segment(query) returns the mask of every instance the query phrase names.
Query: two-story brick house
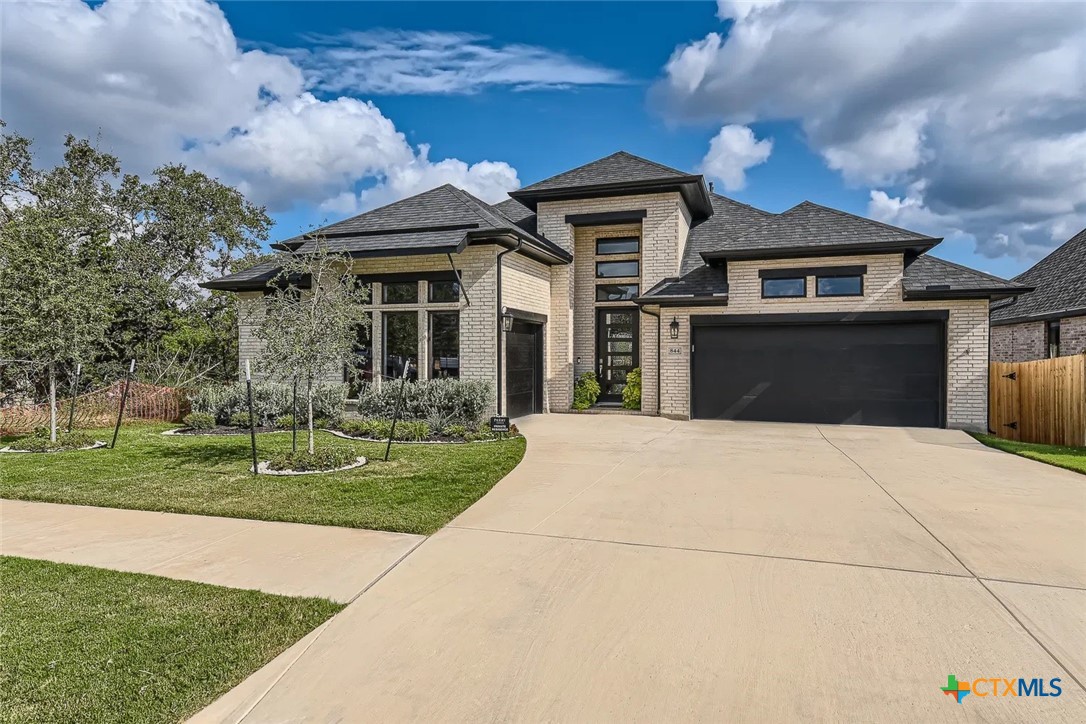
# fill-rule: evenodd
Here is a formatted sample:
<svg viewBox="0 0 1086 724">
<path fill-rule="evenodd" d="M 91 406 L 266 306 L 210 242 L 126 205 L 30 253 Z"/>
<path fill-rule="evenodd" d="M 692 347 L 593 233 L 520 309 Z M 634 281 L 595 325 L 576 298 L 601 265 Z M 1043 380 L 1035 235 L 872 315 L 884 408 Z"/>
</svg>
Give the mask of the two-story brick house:
<svg viewBox="0 0 1086 724">
<path fill-rule="evenodd" d="M 703 178 L 621 152 L 512 192 L 509 200 L 491 206 L 454 187 L 444 186 L 317 230 L 332 248 L 350 255 L 361 282 L 372 284 L 371 333 L 358 347 L 370 357 L 374 382 L 401 374 L 408 359 L 420 378 L 445 375 L 494 381 L 497 409 L 512 416 L 570 409 L 575 379 L 586 371 L 599 377 L 602 406 L 618 404 L 629 371 L 642 369 L 642 412 L 675 417 L 985 428 L 987 421 L 988 303 L 1016 295 L 1029 288 L 926 255 L 940 240 L 806 202 L 775 215 L 714 194 Z M 258 314 L 267 283 L 278 271 L 274 260 L 204 285 L 240 293 L 244 307 Z M 256 355 L 250 323 L 240 324 L 241 357 Z M 299 237 L 275 245 L 284 253 L 305 253 L 313 238 Z"/>
</svg>

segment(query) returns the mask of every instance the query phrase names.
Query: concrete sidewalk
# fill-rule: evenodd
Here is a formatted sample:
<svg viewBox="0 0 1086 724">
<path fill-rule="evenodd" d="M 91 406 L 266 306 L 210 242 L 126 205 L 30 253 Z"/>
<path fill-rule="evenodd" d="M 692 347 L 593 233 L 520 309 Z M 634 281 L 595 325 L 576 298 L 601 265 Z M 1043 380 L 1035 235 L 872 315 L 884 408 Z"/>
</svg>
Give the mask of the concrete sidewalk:
<svg viewBox="0 0 1086 724">
<path fill-rule="evenodd" d="M 4 500 L 0 502 L 0 554 L 128 571 L 293 596 L 317 596 L 345 603 L 354 599 L 424 540 L 423 536 L 334 527 L 31 502 Z"/>
</svg>

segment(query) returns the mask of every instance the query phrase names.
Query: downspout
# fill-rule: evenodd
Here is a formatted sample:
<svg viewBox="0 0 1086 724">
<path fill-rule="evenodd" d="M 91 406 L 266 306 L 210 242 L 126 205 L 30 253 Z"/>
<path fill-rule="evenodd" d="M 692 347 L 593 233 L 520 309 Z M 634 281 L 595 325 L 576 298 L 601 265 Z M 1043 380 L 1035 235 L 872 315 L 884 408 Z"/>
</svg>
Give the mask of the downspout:
<svg viewBox="0 0 1086 724">
<path fill-rule="evenodd" d="M 652 312 L 644 307 L 640 307 L 642 312 L 656 318 L 657 322 L 657 353 L 656 376 L 656 388 L 657 404 L 656 415 L 659 416 L 661 411 L 662 398 L 661 381 L 662 353 L 661 324 L 661 312 Z"/>
<path fill-rule="evenodd" d="M 502 257 L 508 253 L 520 251 L 523 241 L 519 238 L 515 247 L 503 250 L 497 254 L 496 273 L 497 292 L 496 297 L 497 302 L 496 309 L 496 339 L 497 383 L 496 387 L 497 393 L 497 413 L 500 417 L 502 412 L 503 388 L 502 384 L 503 374 L 503 366 L 502 361 L 503 357 L 502 342 L 503 327 L 502 312 L 503 307 L 502 300 Z"/>
</svg>

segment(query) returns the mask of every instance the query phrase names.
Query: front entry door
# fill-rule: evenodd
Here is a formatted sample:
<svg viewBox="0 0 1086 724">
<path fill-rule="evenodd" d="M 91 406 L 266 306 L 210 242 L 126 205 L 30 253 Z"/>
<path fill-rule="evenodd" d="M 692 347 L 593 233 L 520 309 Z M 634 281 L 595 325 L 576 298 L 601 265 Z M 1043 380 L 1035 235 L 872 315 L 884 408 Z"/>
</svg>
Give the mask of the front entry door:
<svg viewBox="0 0 1086 724">
<path fill-rule="evenodd" d="M 599 308 L 597 312 L 597 374 L 601 390 L 599 402 L 610 403 L 621 402 L 623 390 L 626 384 L 627 374 L 639 364 L 638 355 L 638 328 L 639 310 L 635 308 Z"/>
</svg>

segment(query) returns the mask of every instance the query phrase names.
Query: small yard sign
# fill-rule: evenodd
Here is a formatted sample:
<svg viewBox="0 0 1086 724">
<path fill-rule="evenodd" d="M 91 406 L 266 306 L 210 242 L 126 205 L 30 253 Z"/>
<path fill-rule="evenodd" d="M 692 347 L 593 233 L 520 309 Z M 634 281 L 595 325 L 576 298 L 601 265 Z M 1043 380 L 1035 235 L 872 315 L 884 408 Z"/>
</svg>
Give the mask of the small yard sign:
<svg viewBox="0 0 1086 724">
<path fill-rule="evenodd" d="M 506 433 L 510 431 L 510 425 L 509 418 L 504 416 L 492 416 L 490 419 L 490 427 L 493 432 L 502 433 Z"/>
</svg>

